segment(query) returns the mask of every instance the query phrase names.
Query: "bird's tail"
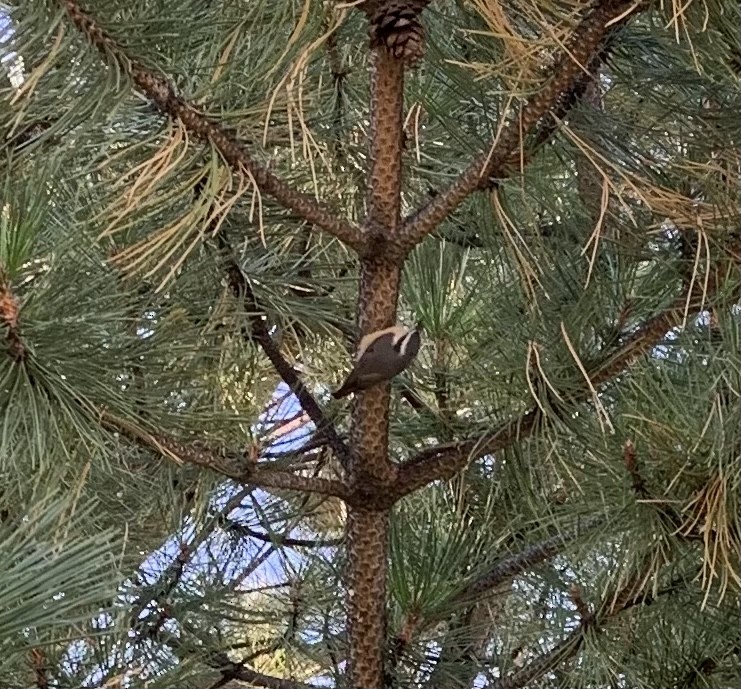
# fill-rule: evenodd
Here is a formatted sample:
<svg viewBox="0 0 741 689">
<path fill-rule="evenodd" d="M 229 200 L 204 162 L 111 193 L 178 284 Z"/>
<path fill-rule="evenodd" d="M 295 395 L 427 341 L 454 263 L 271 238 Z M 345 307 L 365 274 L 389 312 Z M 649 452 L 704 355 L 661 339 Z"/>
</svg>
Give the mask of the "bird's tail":
<svg viewBox="0 0 741 689">
<path fill-rule="evenodd" d="M 346 385 L 343 385 L 337 390 L 331 393 L 331 396 L 335 399 L 339 399 L 347 396 L 353 391 L 351 387 Z"/>
</svg>

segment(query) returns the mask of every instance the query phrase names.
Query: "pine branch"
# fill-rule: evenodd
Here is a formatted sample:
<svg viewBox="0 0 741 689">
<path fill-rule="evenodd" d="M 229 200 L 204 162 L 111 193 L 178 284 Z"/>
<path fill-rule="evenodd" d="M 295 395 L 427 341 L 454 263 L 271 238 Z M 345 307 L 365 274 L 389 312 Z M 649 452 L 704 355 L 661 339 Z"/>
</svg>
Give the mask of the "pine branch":
<svg viewBox="0 0 741 689">
<path fill-rule="evenodd" d="M 246 674 L 255 672 L 246 666 L 260 656 L 277 652 L 281 647 L 292 643 L 295 639 L 301 612 L 300 606 L 302 599 L 300 594 L 291 596 L 292 606 L 292 612 L 286 630 L 268 646 L 254 651 L 237 663 L 232 663 L 225 669 L 221 670 L 222 675 L 221 679 L 211 685 L 210 689 L 218 689 L 233 680 L 241 680 Z M 270 677 L 266 675 L 259 675 L 265 681 L 276 682 L 285 682 L 286 680 Z M 227 654 L 220 654 L 216 657 L 223 661 Z"/>
<path fill-rule="evenodd" d="M 344 542 L 344 538 L 328 539 L 301 539 L 295 538 L 281 534 L 269 533 L 262 533 L 254 530 L 234 520 L 224 520 L 222 525 L 224 529 L 243 536 L 247 536 L 265 542 L 271 543 L 281 547 L 321 548 L 326 547 L 335 547 L 340 545 Z"/>
<path fill-rule="evenodd" d="M 343 466 L 348 467 L 350 454 L 345 444 L 339 436 L 333 424 L 327 419 L 318 403 L 289 362 L 283 357 L 278 346 L 270 334 L 266 323 L 261 316 L 261 311 L 249 282 L 233 256 L 229 254 L 227 259 L 228 263 L 228 281 L 234 295 L 239 299 L 244 301 L 245 308 L 248 313 L 251 327 L 251 335 L 258 343 L 278 374 L 297 398 L 301 407 L 315 425 L 317 435 L 325 437 Z M 225 252 L 229 248 L 223 236 L 219 236 L 220 243 Z"/>
<path fill-rule="evenodd" d="M 416 212 L 406 218 L 399 238 L 408 250 L 418 243 L 456 209 L 473 192 L 490 186 L 492 178 L 502 179 L 513 169 L 517 169 L 520 158 L 516 150 L 539 123 L 544 122 L 536 135 L 536 143 L 547 140 L 551 136 L 554 119 L 548 114 L 553 110 L 563 112 L 576 100 L 567 96 L 581 88 L 585 68 L 603 48 L 606 35 L 611 31 L 609 23 L 624 21 L 644 8 L 646 3 L 627 0 L 599 0 L 574 31 L 555 64 L 549 80 L 522 110 L 519 117 L 512 119 L 501 131 L 488 149 L 477 156 L 452 184 Z"/>
<path fill-rule="evenodd" d="M 487 571 L 470 584 L 455 597 L 452 602 L 456 604 L 471 600 L 479 599 L 492 591 L 506 581 L 520 574 L 526 570 L 540 563 L 553 558 L 583 535 L 585 530 L 591 529 L 601 523 L 601 519 L 596 519 L 586 525 L 574 529 L 569 532 L 558 535 L 527 547 L 520 552 L 502 559 L 497 562 Z"/>
<path fill-rule="evenodd" d="M 585 530 L 591 529 L 601 523 L 602 519 L 595 519 L 586 525 L 564 534 L 560 534 L 532 545 L 517 553 L 499 560 L 488 570 L 454 596 L 445 607 L 450 608 L 478 603 L 506 582 L 530 568 L 559 554 L 570 544 L 583 535 Z M 440 616 L 429 616 L 411 615 L 404 624 L 402 631 L 394 640 L 388 671 L 393 674 L 394 669 L 405 648 L 409 645 L 412 637 L 417 631 L 442 620 Z M 443 641 L 443 648 L 460 645 L 461 629 L 470 623 L 470 617 L 474 608 L 469 608 L 466 612 L 460 626 L 453 631 L 453 641 L 449 644 Z M 432 687 L 438 686 L 433 681 L 428 685 Z"/>
<path fill-rule="evenodd" d="M 159 586 L 155 592 L 140 595 L 131 605 L 131 629 L 136 632 L 143 629 L 146 621 L 139 618 L 152 600 L 161 606 L 161 610 L 155 622 L 144 630 L 148 638 L 156 638 L 170 615 L 169 606 L 169 599 L 180 584 L 186 568 L 202 544 L 213 535 L 215 529 L 219 528 L 223 519 L 233 510 L 241 505 L 244 499 L 254 491 L 254 487 L 250 486 L 238 492 L 228 500 L 225 506 L 219 510 L 195 536 L 190 543 L 181 542 L 178 554 L 166 569 L 159 576 L 159 580 L 165 582 Z"/>
<path fill-rule="evenodd" d="M 303 476 L 259 465 L 235 454 L 230 455 L 222 449 L 216 451 L 198 440 L 187 444 L 161 433 L 150 433 L 125 420 L 113 416 L 107 412 L 102 412 L 100 416 L 101 425 L 121 434 L 142 446 L 155 451 L 179 464 L 186 463 L 210 469 L 241 483 L 249 483 L 260 487 L 336 496 L 346 501 L 351 493 L 343 482 L 335 480 Z"/>
<path fill-rule="evenodd" d="M 508 677 L 504 678 L 489 685 L 493 689 L 518 689 L 530 684 L 571 658 L 578 652 L 583 645 L 587 628 L 594 625 L 582 622 L 561 641 L 549 651 L 538 656 L 525 666 Z"/>
<path fill-rule="evenodd" d="M 168 635 L 162 639 L 164 621 L 172 618 L 172 610 L 168 599 L 181 581 L 185 568 L 203 543 L 209 539 L 216 528 L 228 528 L 226 517 L 230 512 L 240 506 L 246 497 L 252 495 L 255 487 L 251 486 L 232 496 L 224 507 L 211 517 L 207 525 L 196 535 L 195 539 L 173 562 L 161 576 L 166 582 L 159 592 L 148 598 L 154 598 L 162 608 L 154 623 L 146 629 L 147 638 L 167 643 L 178 653 L 194 655 L 194 648 L 184 639 L 189 627 L 181 621 L 180 636 Z M 221 687 L 233 680 L 249 681 L 243 678 L 252 676 L 257 680 L 268 682 L 284 682 L 289 681 L 257 674 L 245 666 L 263 654 L 275 652 L 296 634 L 296 613 L 293 614 L 287 630 L 267 647 L 253 652 L 238 662 L 232 662 L 223 650 L 206 653 L 205 662 L 211 667 L 221 671 L 222 676 L 212 687 Z M 273 539 L 269 546 L 253 558 L 233 581 L 234 587 L 245 593 L 251 591 L 242 588 L 242 582 L 256 571 L 276 550 L 278 546 L 289 545 L 287 537 L 282 544 Z M 146 606 L 140 604 L 144 596 L 140 596 L 134 607 L 132 629 L 139 630 L 143 624 L 137 619 Z M 300 510 L 291 520 L 285 529 L 288 534 L 299 522 L 305 513 Z M 268 587 L 261 587 L 252 591 L 274 588 L 275 584 Z M 305 499 L 301 509 L 307 504 Z M 254 536 L 250 533 L 241 535 Z"/>
<path fill-rule="evenodd" d="M 395 486 L 396 500 L 436 480 L 447 480 L 453 477 L 471 461 L 488 454 L 492 454 L 510 445 L 517 440 L 528 437 L 533 430 L 539 417 L 539 408 L 533 408 L 489 434 L 468 440 L 445 443 L 422 451 L 399 467 Z"/>
<path fill-rule="evenodd" d="M 540 409 L 536 406 L 505 424 L 491 433 L 466 440 L 442 444 L 422 451 L 399 468 L 396 490 L 397 499 L 434 481 L 450 479 L 470 462 L 501 450 L 514 442 L 528 437 L 533 431 L 540 416 Z M 631 365 L 658 343 L 670 329 L 683 321 L 685 300 L 681 296 L 670 308 L 647 321 L 628 338 L 590 374 L 591 389 L 609 382 Z M 590 386 L 584 385 L 580 390 L 571 392 L 570 399 L 575 404 L 589 398 L 591 393 Z"/>
<path fill-rule="evenodd" d="M 267 689 L 320 689 L 318 687 L 300 682 L 276 677 L 257 672 L 246 665 L 250 658 L 254 659 L 258 654 L 252 654 L 242 661 L 235 662 L 230 659 L 225 651 L 213 651 L 206 656 L 205 663 L 211 668 L 220 672 L 221 678 L 210 686 L 215 689 L 222 687 L 233 681 L 246 682 L 252 686 L 263 687 Z M 176 652 L 189 655 L 194 655 L 194 651 L 179 637 L 174 635 L 169 638 L 169 643 Z"/>
<path fill-rule="evenodd" d="M 229 661 L 227 654 L 220 654 L 209 664 L 215 668 L 219 668 L 223 678 L 213 686 L 219 687 L 231 681 L 236 680 L 248 683 L 253 686 L 262 687 L 266 689 L 320 689 L 316 686 L 296 681 L 279 678 L 263 674 L 253 670 L 242 663 Z"/>
<path fill-rule="evenodd" d="M 280 204 L 308 222 L 322 229 L 357 251 L 361 251 L 364 245 L 359 229 L 342 220 L 333 212 L 310 196 L 295 189 L 252 158 L 234 137 L 229 134 L 224 127 L 201 114 L 195 107 L 177 95 L 171 85 L 163 78 L 148 70 L 138 61 L 130 57 L 97 22 L 94 18 L 85 12 L 76 0 L 58 0 L 75 26 L 102 55 L 116 63 L 121 70 L 129 74 L 136 85 L 163 113 L 182 122 L 189 132 L 212 143 L 219 151 L 225 160 L 237 171 L 244 169 L 248 171 L 260 191 L 275 198 Z"/>
<path fill-rule="evenodd" d="M 577 591 L 578 607 L 582 608 L 579 618 L 579 624 L 549 651 L 536 657 L 529 663 L 509 676 L 490 684 L 491 689 L 518 689 L 536 682 L 547 673 L 552 671 L 576 655 L 582 647 L 587 634 L 601 630 L 611 620 L 630 608 L 640 605 L 650 605 L 657 597 L 676 591 L 676 585 L 673 584 L 659 591 L 654 595 L 641 593 L 642 584 L 646 581 L 648 570 L 639 572 L 622 588 L 611 595 L 606 596 L 593 612 L 586 607 L 581 600 L 581 595 Z"/>
<path fill-rule="evenodd" d="M 157 616 L 153 623 L 146 627 L 146 637 L 151 638 L 156 638 L 168 620 L 172 618 L 172 613 L 169 598 L 182 581 L 186 565 L 189 563 L 198 546 L 191 549 L 185 542 L 181 542 L 178 554 L 173 562 L 167 570 L 165 574 L 167 581 L 163 589 L 153 599 L 159 609 Z M 138 631 L 143 625 L 143 621 L 139 620 L 139 616 L 152 601 L 148 601 L 140 608 L 141 600 L 131 616 L 133 622 L 131 626 L 133 631 Z"/>
</svg>

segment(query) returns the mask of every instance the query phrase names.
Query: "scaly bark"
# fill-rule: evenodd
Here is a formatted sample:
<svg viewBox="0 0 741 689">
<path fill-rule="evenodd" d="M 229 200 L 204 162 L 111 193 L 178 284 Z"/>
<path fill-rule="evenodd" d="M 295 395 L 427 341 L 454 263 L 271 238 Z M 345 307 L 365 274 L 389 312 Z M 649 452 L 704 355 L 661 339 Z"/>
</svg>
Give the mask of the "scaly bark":
<svg viewBox="0 0 741 689">
<path fill-rule="evenodd" d="M 352 444 L 349 481 L 357 496 L 364 496 L 349 505 L 346 532 L 348 552 L 348 635 L 350 647 L 349 685 L 355 687 L 381 687 L 383 682 L 383 663 L 386 634 L 386 588 L 390 503 L 383 499 L 391 493 L 390 487 L 395 478 L 395 468 L 388 460 L 388 440 L 390 384 L 385 384 L 365 391 L 356 397 L 352 417 Z M 361 336 L 395 323 L 403 254 L 395 250 L 394 243 L 400 219 L 400 203 L 403 103 L 403 65 L 380 46 L 373 51 L 371 90 L 370 168 L 367 205 L 368 213 L 363 229 L 369 249 L 363 257 L 358 299 L 358 328 Z"/>
</svg>

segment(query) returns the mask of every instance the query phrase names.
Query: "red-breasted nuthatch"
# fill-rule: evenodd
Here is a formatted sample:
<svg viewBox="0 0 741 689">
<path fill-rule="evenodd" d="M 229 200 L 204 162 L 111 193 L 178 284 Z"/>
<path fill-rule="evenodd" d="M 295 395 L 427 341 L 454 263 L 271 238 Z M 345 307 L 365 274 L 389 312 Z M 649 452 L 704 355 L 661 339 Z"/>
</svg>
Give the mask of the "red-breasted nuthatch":
<svg viewBox="0 0 741 689">
<path fill-rule="evenodd" d="M 331 395 L 335 398 L 340 398 L 391 379 L 405 369 L 415 357 L 420 349 L 421 337 L 419 329 L 411 330 L 403 326 L 397 325 L 365 335 L 359 343 L 355 366 L 342 386 Z"/>
</svg>

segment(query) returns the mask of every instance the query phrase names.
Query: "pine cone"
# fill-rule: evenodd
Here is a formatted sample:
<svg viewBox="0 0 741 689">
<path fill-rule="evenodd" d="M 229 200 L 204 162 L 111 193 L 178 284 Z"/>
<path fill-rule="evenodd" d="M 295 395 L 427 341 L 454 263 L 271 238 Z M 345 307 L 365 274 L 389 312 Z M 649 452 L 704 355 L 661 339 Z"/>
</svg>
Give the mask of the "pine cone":
<svg viewBox="0 0 741 689">
<path fill-rule="evenodd" d="M 369 31 L 372 48 L 385 46 L 394 57 L 402 60 L 412 68 L 423 58 L 425 33 L 419 16 L 424 8 L 429 4 L 429 0 L 376 0 L 364 3 L 360 8 L 368 14 L 370 23 Z"/>
</svg>

